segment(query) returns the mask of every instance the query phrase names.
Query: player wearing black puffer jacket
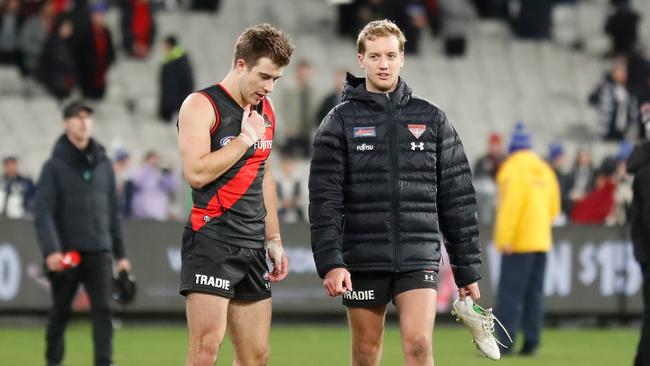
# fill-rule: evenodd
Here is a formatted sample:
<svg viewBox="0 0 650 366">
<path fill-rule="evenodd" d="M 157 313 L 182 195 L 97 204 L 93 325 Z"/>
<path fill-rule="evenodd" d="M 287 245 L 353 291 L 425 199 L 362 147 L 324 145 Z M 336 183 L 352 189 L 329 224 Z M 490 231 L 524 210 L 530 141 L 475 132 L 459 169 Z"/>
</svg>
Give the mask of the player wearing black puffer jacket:
<svg viewBox="0 0 650 366">
<path fill-rule="evenodd" d="M 479 268 L 481 263 L 475 193 L 471 180 L 471 173 L 459 136 L 442 111 L 436 106 L 414 95 L 398 74 L 404 63 L 404 36 L 394 23 L 384 20 L 369 23 L 360 33 L 357 44 L 359 66 L 364 69 L 366 78 L 357 78 L 348 74 L 342 102 L 325 117 L 315 138 L 309 182 L 312 248 L 318 273 L 324 280 L 324 287 L 329 296 L 343 295 L 343 303 L 347 308 L 352 334 L 352 364 L 379 364 L 384 316 L 388 302 L 393 301 L 398 309 L 406 365 L 433 365 L 431 342 L 435 311 L 438 265 L 441 255 L 441 244 L 445 242 L 460 297 L 479 298 Z"/>
</svg>

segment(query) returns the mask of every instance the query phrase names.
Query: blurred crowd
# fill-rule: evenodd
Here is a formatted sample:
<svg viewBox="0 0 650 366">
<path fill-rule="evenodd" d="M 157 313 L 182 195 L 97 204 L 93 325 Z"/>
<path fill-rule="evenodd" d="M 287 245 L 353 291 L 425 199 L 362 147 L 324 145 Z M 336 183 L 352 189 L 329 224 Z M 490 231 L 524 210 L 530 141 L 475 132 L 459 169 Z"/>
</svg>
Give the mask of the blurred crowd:
<svg viewBox="0 0 650 366">
<path fill-rule="evenodd" d="M 434 37 L 439 37 L 443 40 L 444 52 L 449 57 L 463 56 L 466 50 L 467 34 L 477 19 L 497 19 L 507 24 L 514 36 L 523 39 L 544 41 L 553 38 L 553 10 L 556 5 L 575 6 L 585 0 L 407 0 L 403 1 L 381 0 L 336 1 L 343 4 L 338 6 L 338 31 L 340 35 L 354 38 L 361 27 L 369 21 L 386 18 L 394 20 L 404 31 L 407 40 L 406 53 L 416 53 L 419 49 L 421 32 L 429 30 Z M 603 30 L 611 40 L 611 50 L 606 54 L 611 55 L 628 55 L 635 52 L 639 38 L 638 31 L 641 17 L 630 4 L 630 0 L 610 0 L 610 12 L 603 25 Z M 578 37 L 574 42 L 575 48 L 583 48 L 583 41 Z M 577 17 L 573 17 L 574 24 L 580 21 Z"/>
<path fill-rule="evenodd" d="M 33 81 L 43 86 L 51 95 L 59 100 L 67 98 L 76 88 L 87 99 L 102 99 L 106 91 L 106 75 L 108 70 L 115 61 L 114 32 L 106 26 L 105 16 L 109 5 L 104 2 L 98 2 L 58 0 L 34 1 L 22 0 L 5 0 L 0 8 L 0 58 L 3 64 L 14 65 L 19 68 L 28 85 Z M 156 27 L 152 6 L 148 0 L 124 0 L 116 4 L 121 14 L 121 24 L 122 45 L 126 54 L 136 58 L 144 58 L 148 56 L 156 35 Z"/>
<path fill-rule="evenodd" d="M 154 151 L 147 151 L 140 165 L 133 166 L 129 152 L 123 149 L 118 149 L 113 159 L 113 167 L 115 174 L 118 199 L 122 217 L 157 220 L 184 220 L 185 216 L 179 212 L 179 208 L 173 203 L 178 200 L 176 193 L 181 181 L 179 173 L 166 163 L 162 161 L 158 153 Z M 33 202 L 36 191 L 35 182 L 29 177 L 20 174 L 18 158 L 12 156 L 3 158 L 3 170 L 0 179 L 0 218 L 33 218 L 34 210 Z"/>
<path fill-rule="evenodd" d="M 19 68 L 23 81 L 25 97 L 30 97 L 37 89 L 43 89 L 60 103 L 74 95 L 79 95 L 88 100 L 100 101 L 105 97 L 108 86 L 107 74 L 120 55 L 135 61 L 149 58 L 157 38 L 156 12 L 164 7 L 166 3 L 147 0 L 90 1 L 86 0 L 2 0 L 0 4 L 0 66 Z M 168 35 L 161 40 L 162 58 L 159 73 L 159 98 L 158 115 L 162 121 L 172 121 L 185 96 L 194 90 L 194 77 L 189 57 L 175 35 Z M 195 0 L 188 5 L 191 9 L 216 11 L 219 7 L 220 0 Z M 110 8 L 115 8 L 119 13 L 119 29 L 113 29 L 107 24 L 106 15 Z M 117 40 L 115 34 L 121 36 Z"/>
<path fill-rule="evenodd" d="M 570 155 L 561 142 L 550 143 L 544 158 L 554 171 L 560 187 L 561 213 L 556 219 L 554 225 L 561 226 L 571 224 L 621 225 L 628 223 L 632 198 L 632 177 L 628 172 L 628 164 L 635 164 L 629 160 L 634 147 L 633 143 L 623 140 L 618 145 L 615 153 L 605 157 L 600 161 L 594 161 L 589 146 L 580 146 Z M 525 145 L 528 149 L 533 148 L 533 136 L 523 128 L 514 130 L 513 135 L 506 138 L 497 133 L 492 133 L 487 142 L 487 151 L 475 164 L 473 171 L 474 182 L 479 203 L 479 218 L 481 223 L 488 224 L 494 221 L 498 194 L 496 178 L 499 168 L 509 154 L 515 151 L 517 146 Z M 650 116 L 650 111 L 646 111 L 646 121 Z"/>
<path fill-rule="evenodd" d="M 26 97 L 37 85 L 61 102 L 76 94 L 99 102 L 106 94 L 108 69 L 124 57 L 137 62 L 151 56 L 153 46 L 159 41 L 162 52 L 159 73 L 158 115 L 161 121 L 174 123 L 183 98 L 196 89 L 191 60 L 176 35 L 159 36 L 156 18 L 157 11 L 169 10 L 172 2 L 148 0 L 0 0 L 0 66 L 17 67 L 24 79 Z M 642 122 L 642 108 L 650 103 L 650 62 L 640 49 L 638 30 L 641 18 L 627 0 L 610 0 L 610 14 L 601 28 L 611 39 L 611 47 L 605 56 L 611 60 L 611 68 L 589 96 L 584 96 L 598 113 L 598 121 L 591 121 L 599 129 L 602 142 L 591 143 L 617 144 L 617 153 L 595 163 L 590 147 L 585 145 L 575 151 L 566 149 L 567 141 L 556 141 L 548 147 L 546 158 L 555 171 L 561 187 L 562 213 L 556 224 L 576 223 L 611 224 L 623 222 L 631 199 L 631 179 L 626 170 L 626 162 L 634 144 L 648 137 Z M 542 41 L 549 40 L 552 34 L 552 10 L 557 4 L 576 5 L 580 0 L 354 0 L 337 2 L 338 14 L 337 32 L 342 37 L 355 37 L 361 25 L 376 19 L 391 18 L 406 32 L 406 53 L 417 53 L 420 47 L 420 33 L 426 31 L 442 39 L 443 53 L 449 57 L 464 57 L 468 45 L 467 34 L 479 18 L 497 19 L 507 23 L 515 37 Z M 313 65 L 308 58 L 292 63 L 287 79 L 274 97 L 282 123 L 278 124 L 275 165 L 280 219 L 285 222 L 307 222 L 307 195 L 306 182 L 312 139 L 323 117 L 340 102 L 346 70 L 338 67 L 331 78 L 332 84 L 326 94 L 312 82 Z M 180 173 L 161 161 L 156 151 L 147 152 L 141 164 L 134 166 L 130 152 L 120 147 L 112 156 L 124 216 L 161 220 L 185 218 L 189 197 L 179 195 Z M 494 220 L 497 191 L 494 179 L 499 166 L 508 154 L 508 147 L 516 137 L 492 133 L 487 142 L 487 152 L 474 163 L 474 183 L 479 195 L 481 223 L 488 224 Z M 34 185 L 29 178 L 20 175 L 17 157 L 9 156 L 3 159 L 3 173 L 0 183 L 0 216 L 21 217 L 30 216 Z M 219 0 L 193 0 L 177 3 L 192 10 L 216 12 L 220 7 Z M 116 8 L 120 26 L 114 30 L 106 21 L 107 10 Z"/>
</svg>

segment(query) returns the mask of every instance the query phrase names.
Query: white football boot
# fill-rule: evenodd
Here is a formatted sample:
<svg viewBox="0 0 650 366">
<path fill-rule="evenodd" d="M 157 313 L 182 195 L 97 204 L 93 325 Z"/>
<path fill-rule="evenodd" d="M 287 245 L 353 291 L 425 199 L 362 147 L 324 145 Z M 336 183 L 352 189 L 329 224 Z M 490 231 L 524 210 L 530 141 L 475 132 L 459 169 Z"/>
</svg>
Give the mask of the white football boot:
<svg viewBox="0 0 650 366">
<path fill-rule="evenodd" d="M 484 356 L 493 360 L 500 360 L 500 353 L 498 345 L 508 348 L 498 341 L 494 336 L 494 321 L 496 320 L 499 325 L 505 332 L 512 344 L 512 340 L 503 326 L 492 313 L 492 309 L 485 309 L 474 303 L 470 296 L 466 296 L 464 300 L 456 299 L 452 306 L 452 314 L 456 317 L 457 321 L 465 324 L 469 329 L 473 338 L 473 342 L 477 348 Z"/>
</svg>

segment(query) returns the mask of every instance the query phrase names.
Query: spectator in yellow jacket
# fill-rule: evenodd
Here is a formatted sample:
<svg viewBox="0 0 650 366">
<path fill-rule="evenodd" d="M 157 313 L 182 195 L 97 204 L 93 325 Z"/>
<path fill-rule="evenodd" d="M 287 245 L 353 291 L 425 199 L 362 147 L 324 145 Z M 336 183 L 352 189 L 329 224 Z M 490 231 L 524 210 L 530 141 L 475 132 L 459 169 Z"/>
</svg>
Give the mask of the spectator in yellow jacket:
<svg viewBox="0 0 650 366">
<path fill-rule="evenodd" d="M 539 347 L 541 330 L 543 319 L 543 295 L 546 255 L 552 244 L 552 221 L 560 212 L 560 193 L 558 181 L 551 167 L 531 149 L 531 138 L 522 123 L 517 123 L 509 148 L 510 155 L 501 166 L 497 175 L 498 199 L 494 236 L 494 241 L 497 249 L 502 255 L 500 276 L 497 297 L 496 314 L 514 341 L 517 330 L 521 328 L 524 334 L 524 343 L 521 355 L 534 355 Z M 512 352 L 512 348 L 502 348 L 501 354 L 506 355 Z M 504 332 L 499 332 L 498 336 L 503 343 L 506 338 Z"/>
</svg>

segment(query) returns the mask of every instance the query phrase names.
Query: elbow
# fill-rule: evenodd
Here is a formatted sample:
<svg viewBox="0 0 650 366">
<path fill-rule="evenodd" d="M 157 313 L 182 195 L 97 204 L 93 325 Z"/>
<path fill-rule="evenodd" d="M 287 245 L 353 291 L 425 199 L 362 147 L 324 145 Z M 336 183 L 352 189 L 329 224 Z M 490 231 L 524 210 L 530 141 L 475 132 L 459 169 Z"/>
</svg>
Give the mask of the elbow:
<svg viewBox="0 0 650 366">
<path fill-rule="evenodd" d="M 186 179 L 191 188 L 196 189 L 200 189 L 204 187 L 207 183 L 205 177 L 204 177 L 199 174 L 187 174 Z"/>
</svg>

